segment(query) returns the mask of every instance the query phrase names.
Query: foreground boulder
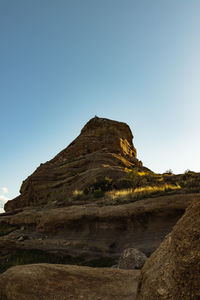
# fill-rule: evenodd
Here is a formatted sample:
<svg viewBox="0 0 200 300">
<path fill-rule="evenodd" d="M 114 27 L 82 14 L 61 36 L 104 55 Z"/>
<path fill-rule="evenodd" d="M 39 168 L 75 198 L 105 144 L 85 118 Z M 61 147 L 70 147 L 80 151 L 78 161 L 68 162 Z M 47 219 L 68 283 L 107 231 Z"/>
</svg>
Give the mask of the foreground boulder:
<svg viewBox="0 0 200 300">
<path fill-rule="evenodd" d="M 62 300 L 73 300 L 77 299 L 90 300 L 134 300 L 137 288 L 137 284 L 140 271 L 112 269 L 99 269 L 66 265 L 36 264 L 38 265 L 30 265 L 13 267 L 0 276 L 0 299 L 11 300 Z"/>
<path fill-rule="evenodd" d="M 177 300 L 195 300 L 200 299 L 200 198 L 199 200 L 194 201 L 192 205 L 188 207 L 183 217 L 178 221 L 173 230 L 166 238 L 161 245 L 146 262 L 142 270 L 138 291 L 137 299 L 141 300 L 172 299 Z"/>
<path fill-rule="evenodd" d="M 129 248 L 124 250 L 119 260 L 118 267 L 122 269 L 141 269 L 143 266 L 147 258 L 146 255 L 137 249 L 133 248 Z"/>
</svg>

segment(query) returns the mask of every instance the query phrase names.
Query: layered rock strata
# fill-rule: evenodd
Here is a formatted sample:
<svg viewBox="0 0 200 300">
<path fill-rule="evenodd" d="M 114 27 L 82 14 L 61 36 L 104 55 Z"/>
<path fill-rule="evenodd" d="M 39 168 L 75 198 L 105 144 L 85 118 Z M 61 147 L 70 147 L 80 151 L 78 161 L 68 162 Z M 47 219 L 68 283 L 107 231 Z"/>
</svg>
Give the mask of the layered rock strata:
<svg viewBox="0 0 200 300">
<path fill-rule="evenodd" d="M 126 176 L 125 168 L 129 167 L 138 166 L 142 168 L 142 163 L 136 157 L 136 150 L 132 143 L 133 135 L 128 125 L 124 123 L 102 118 L 95 117 L 88 122 L 83 128 L 80 134 L 67 148 L 62 151 L 51 160 L 39 166 L 34 173 L 27 178 L 23 183 L 20 190 L 20 196 L 13 200 L 7 202 L 5 206 L 5 211 L 10 211 L 16 208 L 22 208 L 32 206 L 44 205 L 56 201 L 66 201 L 66 199 L 75 189 L 82 190 L 96 180 L 101 180 L 107 177 L 112 178 L 113 182 L 117 182 L 122 177 Z"/>
<path fill-rule="evenodd" d="M 73 263 L 73 259 L 67 261 L 65 258 L 69 257 L 74 258 L 75 263 L 90 265 L 91 260 L 101 260 L 105 258 L 110 259 L 109 265 L 115 264 L 123 250 L 127 248 L 136 248 L 143 252 L 148 256 L 158 247 L 161 242 L 184 212 L 186 208 L 197 194 L 165 196 L 141 200 L 136 202 L 122 205 L 100 207 L 96 204 L 91 204 L 49 209 L 45 208 L 31 208 L 12 212 L 1 215 L 0 220 L 0 226 L 8 227 L 11 232 L 0 237 L 0 243 L 1 263 L 12 261 L 12 256 L 16 256 L 16 250 L 21 257 L 20 251 L 27 251 L 38 250 L 61 257 L 65 261 Z M 80 261 L 76 262 L 77 257 Z"/>
</svg>

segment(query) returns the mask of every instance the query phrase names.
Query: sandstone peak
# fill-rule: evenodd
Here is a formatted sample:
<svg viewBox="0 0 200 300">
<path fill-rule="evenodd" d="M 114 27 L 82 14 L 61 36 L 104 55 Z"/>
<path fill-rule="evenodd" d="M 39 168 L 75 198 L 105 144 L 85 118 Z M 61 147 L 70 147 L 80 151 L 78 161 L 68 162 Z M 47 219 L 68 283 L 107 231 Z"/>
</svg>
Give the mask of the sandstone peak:
<svg viewBox="0 0 200 300">
<path fill-rule="evenodd" d="M 95 117 L 89 120 L 86 124 L 81 131 L 81 134 L 86 134 L 90 135 L 92 134 L 101 136 L 110 133 L 114 134 L 116 136 L 127 139 L 129 143 L 132 143 L 133 136 L 129 126 L 125 123 L 108 119 L 104 118 L 100 118 L 96 116 Z"/>
<path fill-rule="evenodd" d="M 100 118 L 95 116 L 95 117 L 89 120 L 83 128 L 79 136 L 65 149 L 54 158 L 54 161 L 58 159 L 60 160 L 78 157 L 82 155 L 86 155 L 94 152 L 102 150 L 108 152 L 122 155 L 122 156 L 135 161 L 136 155 L 136 150 L 132 142 L 133 136 L 131 131 L 129 127 L 126 123 L 116 121 L 104 118 Z"/>
<path fill-rule="evenodd" d="M 121 178 L 126 176 L 125 168 L 132 168 L 137 166 L 142 168 L 142 163 L 136 157 L 136 150 L 132 143 L 133 135 L 128 125 L 124 123 L 104 118 L 99 118 L 95 117 L 88 121 L 81 131 L 80 135 L 65 149 L 58 154 L 51 160 L 39 166 L 34 173 L 25 180 L 22 185 L 20 191 L 21 195 L 15 199 L 8 202 L 5 206 L 6 210 L 27 206 L 36 206 L 57 201 L 65 201 L 66 197 L 75 190 L 84 189 L 92 184 L 96 180 L 101 180 L 108 176 L 115 182 Z"/>
</svg>

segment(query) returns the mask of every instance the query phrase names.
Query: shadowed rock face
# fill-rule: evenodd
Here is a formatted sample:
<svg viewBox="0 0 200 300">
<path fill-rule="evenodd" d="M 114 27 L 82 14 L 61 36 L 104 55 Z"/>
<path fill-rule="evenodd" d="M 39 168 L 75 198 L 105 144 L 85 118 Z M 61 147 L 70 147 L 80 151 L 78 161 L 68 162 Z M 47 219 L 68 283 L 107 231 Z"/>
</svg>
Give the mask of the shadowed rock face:
<svg viewBox="0 0 200 300">
<path fill-rule="evenodd" d="M 7 202 L 5 206 L 5 211 L 10 211 L 16 208 L 42 205 L 60 200 L 65 201 L 66 197 L 76 189 L 83 189 L 88 186 L 96 180 L 101 180 L 108 176 L 115 181 L 122 177 L 126 177 L 125 167 L 142 166 L 141 162 L 136 159 L 136 150 L 133 145 L 132 141 L 133 137 L 132 133 L 128 125 L 124 123 L 101 118 L 95 117 L 86 124 L 79 135 L 67 148 L 62 151 L 51 160 L 39 166 L 34 173 L 25 180 L 22 185 L 20 191 L 21 195 L 15 199 Z"/>
<path fill-rule="evenodd" d="M 83 267 L 63 265 L 39 264 L 35 265 L 30 265 L 14 267 L 10 269 L 0 276 L 0 299 L 13 300 L 47 300 L 69 300 L 75 299 L 100 300 L 111 300 L 115 299 L 120 300 L 134 300 L 137 288 L 137 284 L 140 271 L 136 270 L 99 269 Z"/>
<path fill-rule="evenodd" d="M 133 203 L 113 206 L 104 206 L 100 207 L 96 204 L 74 205 L 69 207 L 53 208 L 31 208 L 15 211 L 0 216 L 0 232 L 5 233 L 0 238 L 0 272 L 21 259 L 25 250 L 25 260 L 21 263 L 42 262 L 57 262 L 88 265 L 102 266 L 102 261 L 105 266 L 111 266 L 116 263 L 119 257 L 125 248 L 136 248 L 144 253 L 148 256 L 159 246 L 165 235 L 169 233 L 177 221 L 182 215 L 186 208 L 197 194 L 179 194 L 181 195 L 160 196 L 160 197 L 141 200 Z M 42 251 L 46 254 L 45 258 L 42 252 L 42 257 L 38 251 Z M 49 261 L 49 254 L 56 256 L 51 256 Z M 74 259 L 68 259 L 70 255 Z M 33 253 L 36 258 L 32 259 Z M 106 263 L 103 261 L 106 257 Z M 31 252 L 37 250 L 36 253 Z"/>
<path fill-rule="evenodd" d="M 146 262 L 142 270 L 139 286 L 137 299 L 140 300 L 173 299 L 180 300 L 196 300 L 200 299 L 200 199 L 195 201 L 187 208 L 186 212 L 174 227 L 173 231 L 169 234 L 159 247 Z"/>
</svg>

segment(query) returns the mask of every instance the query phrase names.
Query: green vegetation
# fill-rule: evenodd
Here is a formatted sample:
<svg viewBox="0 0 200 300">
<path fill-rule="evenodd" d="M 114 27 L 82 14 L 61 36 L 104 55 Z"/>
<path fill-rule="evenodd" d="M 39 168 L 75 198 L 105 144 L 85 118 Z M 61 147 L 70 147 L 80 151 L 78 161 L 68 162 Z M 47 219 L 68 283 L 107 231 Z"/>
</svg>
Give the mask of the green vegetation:
<svg viewBox="0 0 200 300">
<path fill-rule="evenodd" d="M 187 192 L 192 192 L 197 193 L 195 192 L 200 192 L 200 177 L 199 173 L 196 173 L 189 170 L 186 170 L 184 174 L 180 175 L 180 184 L 183 189 Z"/>
<path fill-rule="evenodd" d="M 18 229 L 16 226 L 8 224 L 8 223 L 3 222 L 1 223 L 0 224 L 0 236 L 6 235 L 12 232 L 13 231 Z"/>
<path fill-rule="evenodd" d="M 168 170 L 163 174 L 157 174 L 147 169 L 143 169 L 137 168 L 132 169 L 126 168 L 125 171 L 125 176 L 117 180 L 107 177 L 103 179 L 99 180 L 95 179 L 93 183 L 82 191 L 74 191 L 73 199 L 77 200 L 81 200 L 88 201 L 95 198 L 101 198 L 101 203 L 107 205 L 113 205 L 122 203 L 126 203 L 142 199 L 148 197 L 153 197 L 170 194 L 181 193 L 195 193 L 200 192 L 200 174 L 187 170 L 184 174 L 176 175 L 173 174 L 172 170 Z"/>
<path fill-rule="evenodd" d="M 170 169 L 168 170 L 166 170 L 165 174 L 172 175 L 173 175 L 173 171 Z"/>
<path fill-rule="evenodd" d="M 96 197 L 100 197 L 104 196 L 104 192 L 111 190 L 113 187 L 113 180 L 111 178 L 107 177 L 106 177 L 103 179 L 98 181 L 96 178 L 93 183 L 93 184 L 85 188 L 84 193 L 86 195 L 93 193 Z"/>
<path fill-rule="evenodd" d="M 116 263 L 117 262 L 113 259 L 108 257 L 101 257 L 97 259 L 89 260 L 89 261 L 82 256 L 79 256 L 73 257 L 69 255 L 65 256 L 61 256 L 50 253 L 45 252 L 41 250 L 36 249 L 32 249 L 30 250 L 17 250 L 9 254 L 0 264 L 0 273 L 4 272 L 9 268 L 13 266 L 20 265 L 39 263 L 63 264 L 78 265 L 96 267 L 109 267 Z"/>
<path fill-rule="evenodd" d="M 80 256 L 75 257 L 67 256 L 64 257 L 49 253 L 36 249 L 32 249 L 30 250 L 17 250 L 8 255 L 8 256 L 0 265 L 0 273 L 4 272 L 5 271 L 9 268 L 13 266 L 20 265 L 28 264 L 41 263 L 63 264 L 73 264 L 77 265 L 81 264 L 84 260 L 84 258 Z"/>
<path fill-rule="evenodd" d="M 164 195 L 171 193 L 177 192 L 181 188 L 180 185 L 176 185 L 162 184 L 163 185 L 155 186 L 150 186 L 142 187 L 134 189 L 116 190 L 111 191 L 106 193 L 103 202 L 106 205 L 113 205 L 127 203 L 142 199 L 149 197 L 159 196 Z"/>
</svg>

